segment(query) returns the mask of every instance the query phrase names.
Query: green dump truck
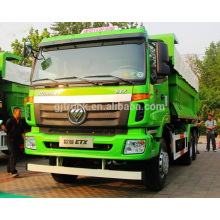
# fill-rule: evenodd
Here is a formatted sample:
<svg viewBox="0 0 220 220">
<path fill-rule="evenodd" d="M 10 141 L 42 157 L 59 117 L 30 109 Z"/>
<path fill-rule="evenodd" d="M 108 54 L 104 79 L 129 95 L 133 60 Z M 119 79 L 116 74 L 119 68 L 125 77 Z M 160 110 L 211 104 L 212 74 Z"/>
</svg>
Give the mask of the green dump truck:
<svg viewBox="0 0 220 220">
<path fill-rule="evenodd" d="M 7 52 L 0 52 L 0 120 L 2 120 L 5 124 L 7 120 L 13 116 L 13 110 L 16 106 L 21 108 L 22 112 L 21 116 L 26 130 L 29 130 L 30 128 L 25 121 L 25 106 L 28 100 L 29 92 L 30 78 L 31 68 L 18 65 L 11 62 L 11 61 L 16 60 L 20 60 L 23 58 Z M 7 147 L 5 143 L 5 139 L 6 133 L 0 129 L 0 149 L 3 153 L 7 153 Z M 25 148 L 23 144 L 21 144 L 21 148 Z"/>
<path fill-rule="evenodd" d="M 189 165 L 196 159 L 197 143 L 197 135 L 193 120 L 197 118 L 199 98 L 198 93 L 198 78 L 184 62 L 175 47 L 178 41 L 174 34 L 167 34 L 150 36 L 144 28 L 120 30 L 116 30 L 112 27 L 85 30 L 80 34 L 48 38 L 41 42 L 33 64 L 29 97 L 26 107 L 26 122 L 31 126 L 31 131 L 25 135 L 25 152 L 32 155 L 49 156 L 49 165 L 27 164 L 27 170 L 51 173 L 55 181 L 63 183 L 75 181 L 78 175 L 111 178 L 142 180 L 148 189 L 159 190 L 164 186 L 168 172 L 170 162 L 177 160 L 184 164 Z M 25 46 L 26 54 L 32 52 L 30 43 Z"/>
</svg>

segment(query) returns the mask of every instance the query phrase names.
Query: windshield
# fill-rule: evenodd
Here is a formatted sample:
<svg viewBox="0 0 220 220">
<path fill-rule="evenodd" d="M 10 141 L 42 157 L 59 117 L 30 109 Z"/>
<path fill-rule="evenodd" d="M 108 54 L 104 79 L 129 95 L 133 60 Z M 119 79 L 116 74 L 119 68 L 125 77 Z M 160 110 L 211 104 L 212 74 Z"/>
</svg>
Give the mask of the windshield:
<svg viewBox="0 0 220 220">
<path fill-rule="evenodd" d="M 132 81 L 139 81 L 145 79 L 145 45 L 143 39 L 141 40 L 131 41 L 128 43 L 121 41 L 114 44 L 111 42 L 102 42 L 90 44 L 85 44 L 59 47 L 55 47 L 42 51 L 39 53 L 32 81 L 33 83 L 48 83 L 48 80 L 56 80 L 70 82 L 82 82 L 82 78 L 88 79 L 94 81 L 117 80 L 116 77 Z M 115 78 L 110 76 L 116 76 Z M 102 76 L 106 75 L 106 77 Z"/>
</svg>

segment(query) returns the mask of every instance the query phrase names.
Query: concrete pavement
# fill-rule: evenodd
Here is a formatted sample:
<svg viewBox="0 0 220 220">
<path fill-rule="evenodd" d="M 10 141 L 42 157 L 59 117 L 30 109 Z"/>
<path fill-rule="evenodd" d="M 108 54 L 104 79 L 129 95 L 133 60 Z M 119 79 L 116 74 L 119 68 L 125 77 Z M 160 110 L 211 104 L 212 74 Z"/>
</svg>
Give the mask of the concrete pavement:
<svg viewBox="0 0 220 220">
<path fill-rule="evenodd" d="M 216 152 L 205 152 L 206 144 L 206 137 L 200 137 L 198 148 L 200 152 L 197 156 L 197 160 L 193 161 L 190 166 L 174 165 L 170 166 L 165 187 L 159 192 L 155 192 L 147 191 L 141 181 L 134 181 L 111 179 L 88 177 L 80 177 L 72 184 L 61 184 L 54 181 L 48 173 L 38 173 L 30 172 L 25 170 L 25 165 L 27 162 L 36 163 L 47 164 L 49 160 L 38 157 L 33 157 L 26 155 L 19 159 L 17 167 L 21 176 L 17 178 L 10 178 L 6 173 L 7 157 L 0 155 L 0 188 L 3 193 L 8 193 L 26 196 L 44 198 L 220 198 L 220 149 Z M 216 139 L 218 148 L 219 143 L 219 139 Z"/>
</svg>

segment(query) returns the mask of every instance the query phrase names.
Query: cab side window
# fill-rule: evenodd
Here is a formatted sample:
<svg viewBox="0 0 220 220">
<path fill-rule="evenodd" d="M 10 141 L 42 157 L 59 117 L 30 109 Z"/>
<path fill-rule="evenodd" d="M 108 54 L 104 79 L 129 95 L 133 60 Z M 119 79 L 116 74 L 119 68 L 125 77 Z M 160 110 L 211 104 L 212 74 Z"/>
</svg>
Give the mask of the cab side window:
<svg viewBox="0 0 220 220">
<path fill-rule="evenodd" d="M 149 46 L 149 50 L 150 66 L 150 70 L 151 82 L 154 83 L 155 83 L 155 80 L 157 80 L 156 77 L 156 48 L 154 44 L 152 43 L 150 43 Z"/>
</svg>

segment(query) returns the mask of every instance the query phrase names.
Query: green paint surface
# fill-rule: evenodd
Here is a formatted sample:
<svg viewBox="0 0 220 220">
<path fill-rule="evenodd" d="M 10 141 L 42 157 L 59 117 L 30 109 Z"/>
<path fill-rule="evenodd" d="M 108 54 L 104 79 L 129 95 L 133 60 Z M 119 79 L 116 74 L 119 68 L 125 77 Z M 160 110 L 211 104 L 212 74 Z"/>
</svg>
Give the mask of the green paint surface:
<svg viewBox="0 0 220 220">
<path fill-rule="evenodd" d="M 147 48 L 146 52 L 147 74 L 145 85 L 138 85 L 132 86 L 128 85 L 124 86 L 83 87 L 56 89 L 53 88 L 30 90 L 30 96 L 38 96 L 40 92 L 57 92 L 59 96 L 78 96 L 101 95 L 106 95 L 115 94 L 115 90 L 127 90 L 127 94 L 144 93 L 149 93 L 149 99 L 131 102 L 133 104 L 137 106 L 139 102 L 146 105 L 155 104 L 165 104 L 164 99 L 161 99 L 161 95 L 167 96 L 167 104 L 164 110 L 145 110 L 144 119 L 136 123 L 135 119 L 137 112 L 136 110 L 130 110 L 127 125 L 128 131 L 127 135 L 103 136 L 93 136 L 95 144 L 112 144 L 113 146 L 110 151 L 106 151 L 75 149 L 58 149 L 46 148 L 44 142 L 59 142 L 59 135 L 52 135 L 41 133 L 35 123 L 34 112 L 34 104 L 29 103 L 31 110 L 31 121 L 26 121 L 32 126 L 32 131 L 25 135 L 35 137 L 37 148 L 37 150 L 24 149 L 27 154 L 46 156 L 72 157 L 87 158 L 105 159 L 126 160 L 146 160 L 156 156 L 159 152 L 159 143 L 157 137 L 161 137 L 165 125 L 172 120 L 177 120 L 179 116 L 195 118 L 198 110 L 198 93 L 181 78 L 178 73 L 173 71 L 166 79 L 163 83 L 151 84 L 150 77 L 150 68 L 149 51 Z M 128 29 L 124 30 L 121 30 L 72 35 L 56 37 L 45 39 L 40 43 L 51 43 L 52 46 L 54 41 L 55 42 L 80 38 L 100 37 L 107 35 L 113 35 L 111 36 L 133 33 L 148 33 L 143 29 Z M 146 140 L 146 151 L 142 154 L 124 155 L 123 152 L 126 140 L 130 139 L 142 139 Z M 176 34 L 172 34 L 152 35 L 149 38 L 162 40 L 168 45 L 169 55 L 172 60 L 172 64 L 174 64 L 174 44 L 179 43 L 175 35 Z M 189 123 L 185 123 L 188 132 L 193 125 Z M 151 135 L 147 132 L 150 130 L 156 130 L 157 134 Z M 156 94 L 156 89 L 159 92 Z M 148 37 L 146 40 L 148 43 Z"/>
<path fill-rule="evenodd" d="M 75 39 L 81 38 L 98 37 L 110 35 L 118 35 L 134 33 L 143 33 L 147 34 L 147 32 L 146 30 L 141 28 L 136 28 L 138 29 L 129 29 L 115 30 L 111 31 L 95 32 L 91 33 L 77 34 L 72 35 L 60 36 L 50 38 L 46 38 L 41 41 L 41 43 L 45 43 L 52 42 L 50 43 L 57 41 L 55 42 L 59 41 Z"/>
<path fill-rule="evenodd" d="M 5 193 L 1 193 L 0 191 L 0 198 L 32 198 L 34 197 L 30 197 L 19 195 Z"/>
</svg>

